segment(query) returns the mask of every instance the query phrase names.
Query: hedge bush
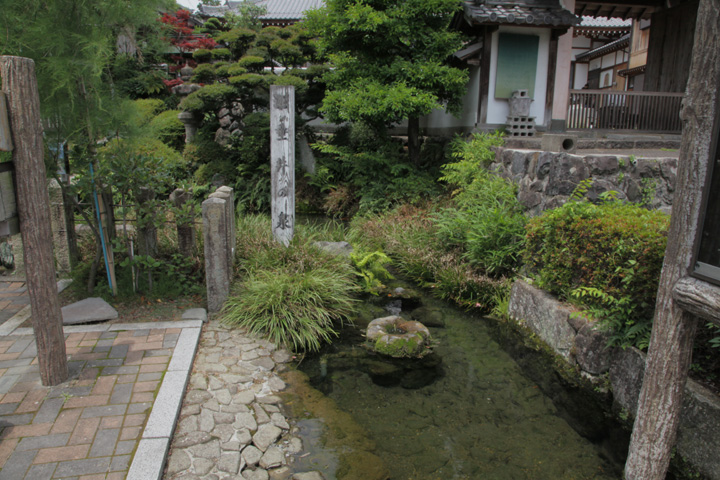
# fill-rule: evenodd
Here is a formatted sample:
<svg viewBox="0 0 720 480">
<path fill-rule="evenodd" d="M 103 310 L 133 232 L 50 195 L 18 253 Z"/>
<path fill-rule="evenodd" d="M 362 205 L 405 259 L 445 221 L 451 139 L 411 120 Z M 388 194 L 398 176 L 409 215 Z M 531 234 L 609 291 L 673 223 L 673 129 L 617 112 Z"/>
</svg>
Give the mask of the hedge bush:
<svg viewBox="0 0 720 480">
<path fill-rule="evenodd" d="M 216 76 L 215 70 L 215 66 L 211 64 L 207 63 L 203 63 L 198 65 L 194 70 L 191 80 L 192 83 L 209 83 L 215 80 Z"/>
<path fill-rule="evenodd" d="M 180 104 L 179 109 L 198 113 L 205 112 L 215 112 L 221 108 L 236 96 L 236 91 L 232 86 L 223 84 L 211 84 L 203 87 L 187 96 Z"/>
<path fill-rule="evenodd" d="M 566 299 L 576 298 L 589 308 L 589 312 L 611 330 L 611 343 L 618 345 L 633 345 L 643 348 L 647 346 L 655 304 L 655 299 L 667 241 L 668 216 L 661 212 L 648 210 L 632 204 L 625 204 L 615 201 L 599 204 L 572 201 L 559 208 L 548 211 L 528 223 L 524 259 L 527 266 L 536 277 L 539 286 Z"/>
<path fill-rule="evenodd" d="M 197 49 L 192 53 L 193 58 L 196 62 L 201 63 L 209 62 L 212 57 L 212 52 L 208 49 Z"/>
</svg>

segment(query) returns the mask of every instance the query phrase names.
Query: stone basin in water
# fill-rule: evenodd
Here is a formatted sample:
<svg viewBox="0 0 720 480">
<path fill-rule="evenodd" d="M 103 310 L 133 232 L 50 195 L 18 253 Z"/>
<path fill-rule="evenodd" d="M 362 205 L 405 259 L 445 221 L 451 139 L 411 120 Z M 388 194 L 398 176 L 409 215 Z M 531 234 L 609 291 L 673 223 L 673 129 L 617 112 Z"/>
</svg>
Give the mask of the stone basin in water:
<svg viewBox="0 0 720 480">
<path fill-rule="evenodd" d="M 409 321 L 399 316 L 395 315 L 373 320 L 368 326 L 366 333 L 367 343 L 378 353 L 396 358 L 409 358 L 414 357 L 418 358 L 430 353 L 430 332 L 422 323 L 415 321 Z"/>
</svg>

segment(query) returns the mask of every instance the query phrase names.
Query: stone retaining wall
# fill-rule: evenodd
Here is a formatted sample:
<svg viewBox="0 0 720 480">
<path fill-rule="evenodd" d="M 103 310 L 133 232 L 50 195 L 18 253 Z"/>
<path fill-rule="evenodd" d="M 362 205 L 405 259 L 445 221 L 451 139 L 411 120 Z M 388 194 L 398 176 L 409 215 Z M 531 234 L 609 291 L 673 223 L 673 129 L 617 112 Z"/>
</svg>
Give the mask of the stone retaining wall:
<svg viewBox="0 0 720 480">
<path fill-rule="evenodd" d="M 604 155 L 576 155 L 565 153 L 499 148 L 496 157 L 496 161 L 491 165 L 490 170 L 505 178 L 510 179 L 519 186 L 518 199 L 530 215 L 537 215 L 545 210 L 555 208 L 565 203 L 581 181 L 590 178 L 594 181 L 587 193 L 587 198 L 594 201 L 605 191 L 616 191 L 618 199 L 647 204 L 651 208 L 670 212 L 676 176 L 677 158 L 636 158 L 632 156 Z"/>
<path fill-rule="evenodd" d="M 614 404 L 634 418 L 644 373 L 645 354 L 637 349 L 606 348 L 607 339 L 604 333 L 597 330 L 591 321 L 577 315 L 572 315 L 573 308 L 557 300 L 554 296 L 519 279 L 513 284 L 509 306 L 509 315 L 520 324 L 528 327 L 542 340 L 559 355 L 578 368 L 586 375 L 592 377 L 607 374 L 611 383 Z M 720 409 L 720 397 L 692 380 L 688 380 L 685 392 L 677 443 L 678 451 L 686 461 L 710 479 L 720 480 Z"/>
</svg>

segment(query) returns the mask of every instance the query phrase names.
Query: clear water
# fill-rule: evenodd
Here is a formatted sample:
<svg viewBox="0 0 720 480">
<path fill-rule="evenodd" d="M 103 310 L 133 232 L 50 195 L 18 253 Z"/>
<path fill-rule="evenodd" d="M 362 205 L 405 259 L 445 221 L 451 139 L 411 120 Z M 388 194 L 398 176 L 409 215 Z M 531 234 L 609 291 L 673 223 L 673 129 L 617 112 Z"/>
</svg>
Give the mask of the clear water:
<svg viewBox="0 0 720 480">
<path fill-rule="evenodd" d="M 621 477 L 621 456 L 627 445 L 625 435 L 608 425 L 601 411 L 571 386 L 563 383 L 542 358 L 518 343 L 501 345 L 493 338 L 500 338 L 486 319 L 471 317 L 431 299 L 424 299 L 444 318 L 445 328 L 431 328 L 435 343 L 434 354 L 417 364 L 412 361 L 399 362 L 379 357 L 363 348 L 362 328 L 347 328 L 340 339 L 319 355 L 304 360 L 299 367 L 307 376 L 289 381 L 299 398 L 295 400 L 295 415 L 305 416 L 298 426 L 308 454 L 295 463 L 293 470 L 314 469 L 323 472 L 328 479 L 399 480 L 492 479 L 505 480 L 616 479 Z"/>
</svg>

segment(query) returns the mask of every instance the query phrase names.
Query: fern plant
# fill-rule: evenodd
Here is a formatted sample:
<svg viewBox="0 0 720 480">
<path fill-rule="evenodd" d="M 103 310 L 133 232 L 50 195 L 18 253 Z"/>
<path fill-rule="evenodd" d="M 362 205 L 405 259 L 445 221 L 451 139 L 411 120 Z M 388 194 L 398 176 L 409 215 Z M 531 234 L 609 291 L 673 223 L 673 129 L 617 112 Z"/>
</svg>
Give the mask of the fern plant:
<svg viewBox="0 0 720 480">
<path fill-rule="evenodd" d="M 592 287 L 580 287 L 571 291 L 571 296 L 584 304 L 586 309 L 583 313 L 597 320 L 600 327 L 610 333 L 609 346 L 618 346 L 624 348 L 634 346 L 644 350 L 649 344 L 652 325 L 652 320 L 641 314 L 642 310 L 647 308 L 647 304 L 639 304 L 632 298 L 628 296 L 621 296 L 617 298 L 599 289 Z"/>
<path fill-rule="evenodd" d="M 360 277 L 362 290 L 373 295 L 378 295 L 381 290 L 385 287 L 384 282 L 395 278 L 386 270 L 385 265 L 391 263 L 391 259 L 382 252 L 378 250 L 371 253 L 351 253 L 350 258 L 358 276 Z"/>
</svg>

